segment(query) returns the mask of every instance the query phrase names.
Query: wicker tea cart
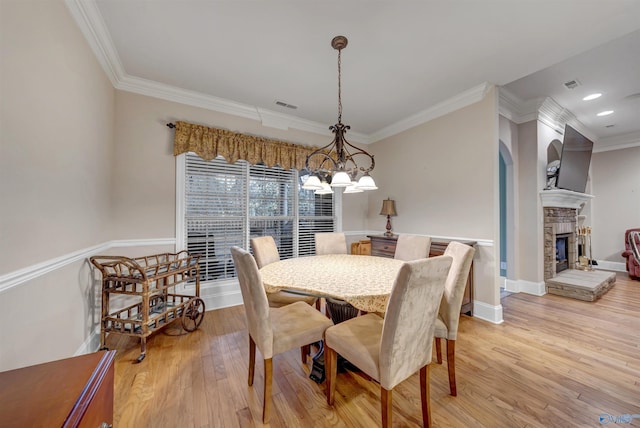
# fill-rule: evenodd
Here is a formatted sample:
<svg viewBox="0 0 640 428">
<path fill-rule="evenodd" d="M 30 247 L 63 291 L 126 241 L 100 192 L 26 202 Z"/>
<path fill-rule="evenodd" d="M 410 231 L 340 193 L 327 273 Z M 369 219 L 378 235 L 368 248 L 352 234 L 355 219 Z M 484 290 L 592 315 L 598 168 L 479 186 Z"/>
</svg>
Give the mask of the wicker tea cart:
<svg viewBox="0 0 640 428">
<path fill-rule="evenodd" d="M 191 332 L 197 329 L 203 321 L 205 308 L 204 302 L 199 296 L 200 290 L 198 256 L 193 256 L 184 250 L 176 254 L 167 253 L 135 258 L 119 256 L 94 256 L 90 258 L 91 263 L 99 269 L 102 275 L 101 349 L 106 349 L 105 342 L 108 333 L 116 333 L 140 338 L 141 353 L 136 362 L 140 362 L 145 358 L 147 337 L 180 318 L 184 330 Z M 178 289 L 184 289 L 186 293 L 187 282 L 196 282 L 193 294 L 178 294 Z"/>
</svg>

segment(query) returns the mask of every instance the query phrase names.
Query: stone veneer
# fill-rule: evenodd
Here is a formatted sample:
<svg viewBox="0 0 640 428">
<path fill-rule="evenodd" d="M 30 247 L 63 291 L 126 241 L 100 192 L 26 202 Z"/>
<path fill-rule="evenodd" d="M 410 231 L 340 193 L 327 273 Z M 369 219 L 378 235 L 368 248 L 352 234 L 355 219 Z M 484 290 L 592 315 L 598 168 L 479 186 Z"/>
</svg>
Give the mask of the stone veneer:
<svg viewBox="0 0 640 428">
<path fill-rule="evenodd" d="M 576 251 L 576 208 L 544 207 L 544 249 L 543 253 L 544 257 L 543 261 L 544 265 L 544 280 L 550 279 L 556 277 L 556 234 L 570 234 L 567 244 L 567 249 L 568 269 L 574 269 L 577 258 Z"/>
</svg>

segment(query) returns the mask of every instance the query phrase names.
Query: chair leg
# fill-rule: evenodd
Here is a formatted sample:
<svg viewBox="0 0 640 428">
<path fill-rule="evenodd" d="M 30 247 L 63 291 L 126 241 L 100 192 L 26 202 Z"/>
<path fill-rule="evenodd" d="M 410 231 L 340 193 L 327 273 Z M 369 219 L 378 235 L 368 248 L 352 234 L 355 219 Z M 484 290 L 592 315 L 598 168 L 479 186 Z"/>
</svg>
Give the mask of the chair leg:
<svg viewBox="0 0 640 428">
<path fill-rule="evenodd" d="M 254 341 L 250 335 L 249 337 L 249 360 L 248 385 L 251 386 L 253 385 L 255 368 L 255 362 L 256 346 Z"/>
<path fill-rule="evenodd" d="M 263 423 L 268 423 L 270 418 L 271 401 L 272 391 L 272 359 L 270 358 L 264 360 L 264 390 L 263 413 Z"/>
<path fill-rule="evenodd" d="M 431 419 L 430 396 L 430 365 L 426 365 L 420 369 L 421 400 L 422 407 L 423 425 L 425 428 L 429 428 L 431 425 Z"/>
<path fill-rule="evenodd" d="M 335 386 L 337 374 L 337 355 L 336 351 L 332 349 L 327 346 L 325 341 L 324 351 L 326 387 L 327 402 L 329 405 L 333 405 L 335 397 Z"/>
<path fill-rule="evenodd" d="M 448 371 L 450 387 L 450 391 L 452 396 L 457 396 L 456 382 L 455 377 L 455 340 L 447 340 L 447 359 Z"/>
<path fill-rule="evenodd" d="M 442 353 L 441 338 L 437 337 L 435 338 L 436 350 L 436 354 L 437 362 L 438 364 L 442 364 Z"/>
<path fill-rule="evenodd" d="M 306 364 L 307 362 L 307 357 L 310 353 L 310 346 L 308 343 L 307 345 L 303 345 L 301 348 L 301 358 L 302 364 Z"/>
<path fill-rule="evenodd" d="M 382 428 L 388 428 L 392 427 L 392 390 L 388 390 L 381 386 L 381 400 L 382 422 Z"/>
</svg>

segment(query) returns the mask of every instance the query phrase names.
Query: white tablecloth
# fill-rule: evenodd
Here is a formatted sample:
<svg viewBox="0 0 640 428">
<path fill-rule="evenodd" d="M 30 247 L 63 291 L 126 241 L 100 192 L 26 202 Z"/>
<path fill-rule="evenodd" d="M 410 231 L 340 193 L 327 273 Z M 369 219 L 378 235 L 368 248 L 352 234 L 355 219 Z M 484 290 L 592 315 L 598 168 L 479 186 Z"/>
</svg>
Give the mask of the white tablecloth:
<svg viewBox="0 0 640 428">
<path fill-rule="evenodd" d="M 264 266 L 260 271 L 267 292 L 274 292 L 284 289 L 299 291 L 314 295 L 325 297 L 332 297 L 346 301 L 358 309 L 369 312 L 385 312 L 387 302 L 396 277 L 404 261 L 388 258 L 369 256 L 341 254 L 335 254 L 287 259 Z"/>
</svg>

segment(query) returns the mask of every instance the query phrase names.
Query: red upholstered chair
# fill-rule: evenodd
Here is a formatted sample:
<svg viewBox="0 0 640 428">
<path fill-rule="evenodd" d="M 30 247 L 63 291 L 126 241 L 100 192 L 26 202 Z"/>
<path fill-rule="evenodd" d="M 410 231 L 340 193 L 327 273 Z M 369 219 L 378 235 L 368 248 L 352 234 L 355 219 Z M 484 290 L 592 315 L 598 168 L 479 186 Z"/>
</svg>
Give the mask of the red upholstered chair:
<svg viewBox="0 0 640 428">
<path fill-rule="evenodd" d="M 626 258 L 626 268 L 631 278 L 636 280 L 640 280 L 640 228 L 633 229 L 630 229 L 625 231 L 625 250 L 621 255 Z"/>
</svg>

